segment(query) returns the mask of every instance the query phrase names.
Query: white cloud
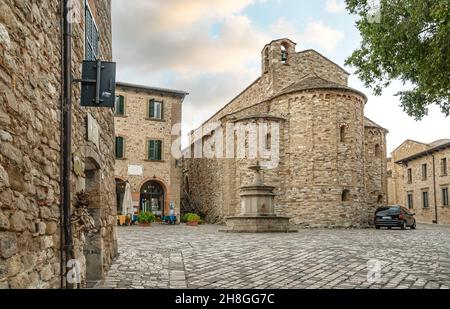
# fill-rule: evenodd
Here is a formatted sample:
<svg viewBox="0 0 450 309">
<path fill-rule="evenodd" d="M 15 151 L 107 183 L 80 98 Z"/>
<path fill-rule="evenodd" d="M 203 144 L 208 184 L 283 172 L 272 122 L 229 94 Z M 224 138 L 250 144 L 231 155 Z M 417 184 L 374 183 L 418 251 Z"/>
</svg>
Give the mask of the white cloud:
<svg viewBox="0 0 450 309">
<path fill-rule="evenodd" d="M 316 22 L 309 22 L 304 32 L 302 33 L 301 38 L 306 42 L 314 44 L 321 47 L 329 52 L 334 51 L 338 44 L 344 37 L 345 35 L 343 31 L 337 30 L 325 25 L 324 25 L 322 21 Z"/>
<path fill-rule="evenodd" d="M 327 0 L 325 10 L 330 13 L 340 13 L 344 11 L 345 11 L 345 4 L 343 1 L 333 0 Z"/>
<path fill-rule="evenodd" d="M 305 43 L 315 45 L 312 47 L 319 47 L 323 49 L 327 52 L 331 52 L 335 50 L 339 42 L 344 38 L 345 34 L 343 31 L 335 29 L 326 25 L 321 21 L 312 21 L 307 24 L 305 30 L 299 33 L 299 28 L 295 22 L 280 18 L 276 23 L 271 26 L 271 33 L 273 37 L 288 37 L 304 46 Z"/>
</svg>

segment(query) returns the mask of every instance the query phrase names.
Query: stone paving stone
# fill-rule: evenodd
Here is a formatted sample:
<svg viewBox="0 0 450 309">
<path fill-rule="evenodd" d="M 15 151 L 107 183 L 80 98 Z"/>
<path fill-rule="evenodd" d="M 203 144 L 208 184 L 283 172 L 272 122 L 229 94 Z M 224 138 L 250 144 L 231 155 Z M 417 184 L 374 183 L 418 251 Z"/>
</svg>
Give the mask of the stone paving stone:
<svg viewBox="0 0 450 309">
<path fill-rule="evenodd" d="M 228 289 L 233 288 L 290 288 L 375 289 L 379 288 L 414 289 L 448 289 L 450 285 L 450 251 L 447 242 L 450 235 L 450 229 L 437 226 L 421 225 L 416 231 L 386 230 L 309 229 L 289 234 L 231 234 L 218 232 L 218 226 L 202 225 L 194 230 L 183 225 L 169 227 L 155 225 L 150 228 L 118 227 L 119 256 L 111 267 L 105 279 L 95 288 L 189 288 L 193 289 L 204 288 Z M 370 260 L 380 261 L 379 281 L 367 282 Z"/>
</svg>

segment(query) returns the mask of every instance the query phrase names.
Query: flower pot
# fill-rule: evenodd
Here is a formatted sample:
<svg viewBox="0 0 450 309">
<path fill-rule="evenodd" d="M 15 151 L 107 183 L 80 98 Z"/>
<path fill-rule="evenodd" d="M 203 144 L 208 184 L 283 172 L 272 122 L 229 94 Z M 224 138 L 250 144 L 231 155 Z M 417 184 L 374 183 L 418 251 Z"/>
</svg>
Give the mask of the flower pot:
<svg viewBox="0 0 450 309">
<path fill-rule="evenodd" d="M 189 221 L 185 223 L 189 226 L 197 226 L 198 225 L 198 221 Z"/>
<path fill-rule="evenodd" d="M 151 223 L 149 222 L 140 222 L 139 225 L 140 226 L 146 227 L 151 226 Z"/>
</svg>

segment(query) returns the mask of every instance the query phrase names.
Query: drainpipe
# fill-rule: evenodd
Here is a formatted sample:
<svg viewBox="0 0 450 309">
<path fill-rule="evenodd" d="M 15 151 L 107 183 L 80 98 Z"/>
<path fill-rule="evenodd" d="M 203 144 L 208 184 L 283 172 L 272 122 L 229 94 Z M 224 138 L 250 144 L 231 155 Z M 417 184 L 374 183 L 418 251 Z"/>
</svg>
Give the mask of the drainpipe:
<svg viewBox="0 0 450 309">
<path fill-rule="evenodd" d="M 70 0 L 62 0 L 63 7 L 62 12 L 63 28 L 62 75 L 63 84 L 62 87 L 61 125 L 61 140 L 60 144 L 62 154 L 61 159 L 62 170 L 60 184 L 61 196 L 62 228 L 63 240 L 61 243 L 61 258 L 65 252 L 65 260 L 61 259 L 61 263 L 60 267 L 62 272 L 61 277 L 61 287 L 64 286 L 63 282 L 65 273 L 64 268 L 68 261 L 73 258 L 73 243 L 71 223 L 70 219 L 71 215 L 71 186 L 70 182 L 71 170 L 71 152 L 72 134 L 71 129 L 72 125 L 71 104 L 71 86 L 72 78 L 71 73 L 72 29 L 71 24 L 68 19 L 70 9 L 69 4 Z"/>
<path fill-rule="evenodd" d="M 436 185 L 436 175 L 435 162 L 435 158 L 434 154 L 432 154 L 433 164 L 433 186 L 434 196 L 435 214 L 435 219 L 433 222 L 433 223 L 438 224 L 438 211 L 437 202 Z"/>
</svg>

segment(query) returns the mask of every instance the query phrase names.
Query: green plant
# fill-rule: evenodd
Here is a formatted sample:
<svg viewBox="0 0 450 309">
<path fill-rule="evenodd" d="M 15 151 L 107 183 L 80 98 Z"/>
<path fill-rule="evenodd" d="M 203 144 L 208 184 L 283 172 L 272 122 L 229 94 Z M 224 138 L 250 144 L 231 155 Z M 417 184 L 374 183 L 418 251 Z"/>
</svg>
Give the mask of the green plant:
<svg viewBox="0 0 450 309">
<path fill-rule="evenodd" d="M 183 215 L 180 220 L 181 222 L 186 223 L 187 221 L 187 215 L 190 213 L 187 213 Z"/>
<path fill-rule="evenodd" d="M 200 216 L 194 213 L 189 213 L 185 215 L 186 217 L 186 222 L 199 222 L 201 220 Z"/>
<path fill-rule="evenodd" d="M 155 215 L 151 212 L 140 212 L 138 216 L 138 219 L 139 223 L 149 223 L 154 221 L 155 219 Z"/>
</svg>

